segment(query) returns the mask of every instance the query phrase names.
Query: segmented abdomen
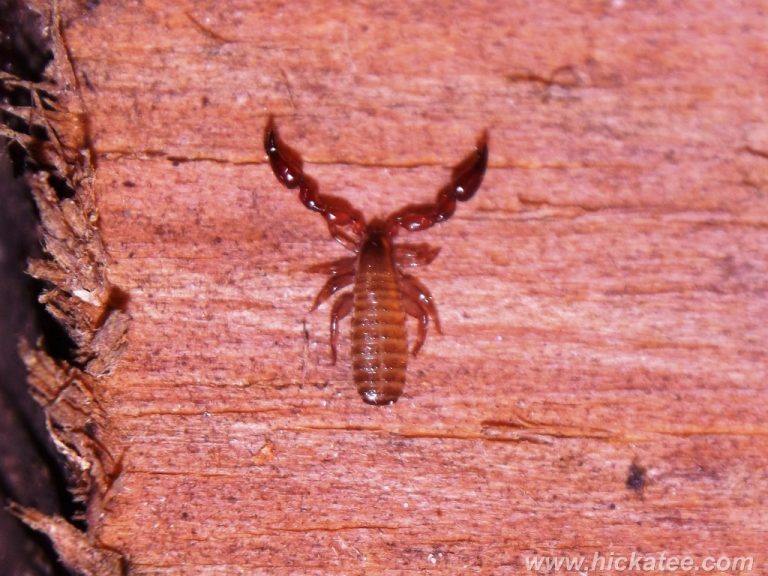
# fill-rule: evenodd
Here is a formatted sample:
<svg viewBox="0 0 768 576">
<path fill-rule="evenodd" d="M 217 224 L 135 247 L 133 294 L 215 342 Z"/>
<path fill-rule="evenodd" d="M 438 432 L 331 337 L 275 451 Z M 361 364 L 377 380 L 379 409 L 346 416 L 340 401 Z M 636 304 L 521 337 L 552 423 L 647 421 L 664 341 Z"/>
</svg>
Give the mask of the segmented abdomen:
<svg viewBox="0 0 768 576">
<path fill-rule="evenodd" d="M 352 321 L 352 354 L 354 381 L 364 401 L 370 404 L 389 404 L 395 402 L 402 393 L 405 382 L 407 358 L 407 345 L 404 307 L 394 268 L 386 265 L 377 270 L 361 268 L 357 274 L 354 289 L 354 305 Z"/>
</svg>

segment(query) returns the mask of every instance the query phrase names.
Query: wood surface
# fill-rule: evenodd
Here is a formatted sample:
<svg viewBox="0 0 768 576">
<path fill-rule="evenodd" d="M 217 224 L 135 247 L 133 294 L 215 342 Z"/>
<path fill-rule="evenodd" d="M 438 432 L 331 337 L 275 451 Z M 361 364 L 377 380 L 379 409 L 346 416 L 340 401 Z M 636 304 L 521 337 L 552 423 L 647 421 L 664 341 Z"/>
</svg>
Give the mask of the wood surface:
<svg viewBox="0 0 768 576">
<path fill-rule="evenodd" d="M 89 487 L 88 539 L 97 548 L 122 555 L 125 568 L 101 558 L 88 566 L 143 575 L 316 574 L 526 574 L 525 557 L 541 555 L 627 555 L 753 556 L 755 575 L 768 572 L 768 408 L 768 106 L 768 5 L 762 2 L 598 2 L 328 3 L 145 2 L 62 3 L 60 68 L 70 64 L 92 159 L 94 226 L 104 247 L 104 281 L 121 297 L 120 309 L 130 318 L 127 335 L 103 369 L 90 371 L 80 404 L 98 397 L 98 433 L 91 431 L 88 458 L 102 461 L 101 481 Z M 449 222 L 406 239 L 441 247 L 437 260 L 417 273 L 436 298 L 445 335 L 430 334 L 420 356 L 410 361 L 404 396 L 390 408 L 363 404 L 351 381 L 348 322 L 343 325 L 339 361 L 330 365 L 327 304 L 310 315 L 309 306 L 325 279 L 307 268 L 348 254 L 329 238 L 326 226 L 273 178 L 262 150 L 263 129 L 270 113 L 323 192 L 344 197 L 370 217 L 432 198 L 484 128 L 490 132 L 490 165 L 483 187 Z"/>
</svg>

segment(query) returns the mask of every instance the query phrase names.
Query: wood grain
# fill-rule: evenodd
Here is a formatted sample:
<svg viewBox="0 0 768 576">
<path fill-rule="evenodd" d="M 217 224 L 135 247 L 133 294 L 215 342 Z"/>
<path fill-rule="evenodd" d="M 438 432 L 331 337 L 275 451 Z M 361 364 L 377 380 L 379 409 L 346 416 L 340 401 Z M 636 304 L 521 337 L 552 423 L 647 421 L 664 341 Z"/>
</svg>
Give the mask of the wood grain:
<svg viewBox="0 0 768 576">
<path fill-rule="evenodd" d="M 768 8 L 762 2 L 597 2 L 332 3 L 170 2 L 149 1 L 64 8 L 66 44 L 81 86 L 96 163 L 96 198 L 111 282 L 127 293 L 131 322 L 127 349 L 113 374 L 100 378 L 101 402 L 111 427 L 104 440 L 123 461 L 102 517 L 91 522 L 100 542 L 128 557 L 131 574 L 361 574 L 366 573 L 525 574 L 528 555 L 652 554 L 754 557 L 756 575 L 766 567 L 768 462 L 766 318 L 768 314 L 768 74 Z M 284 139 L 304 154 L 305 168 L 327 192 L 347 199 L 370 216 L 385 214 L 405 203 L 429 201 L 484 128 L 490 133 L 490 166 L 482 190 L 446 224 L 408 239 L 442 247 L 438 259 L 418 274 L 437 299 L 445 335 L 431 334 L 419 357 L 409 362 L 408 387 L 396 406 L 377 408 L 363 404 L 352 385 L 348 325 L 344 325 L 337 366 L 329 364 L 327 305 L 311 316 L 307 310 L 324 279 L 306 268 L 346 254 L 329 239 L 324 223 L 272 178 L 260 144 L 267 115 L 276 114 Z"/>
</svg>

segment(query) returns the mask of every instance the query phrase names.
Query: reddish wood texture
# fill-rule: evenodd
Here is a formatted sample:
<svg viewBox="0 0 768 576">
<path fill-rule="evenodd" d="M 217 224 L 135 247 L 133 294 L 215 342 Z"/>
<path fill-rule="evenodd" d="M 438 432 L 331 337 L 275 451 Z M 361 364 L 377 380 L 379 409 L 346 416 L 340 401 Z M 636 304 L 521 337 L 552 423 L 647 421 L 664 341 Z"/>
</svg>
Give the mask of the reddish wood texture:
<svg viewBox="0 0 768 576">
<path fill-rule="evenodd" d="M 96 197 L 111 281 L 127 293 L 132 321 L 126 350 L 113 374 L 98 380 L 111 429 L 103 441 L 124 459 L 102 517 L 91 521 L 101 543 L 125 554 L 134 574 L 361 574 L 365 573 L 524 574 L 527 554 L 593 554 L 754 555 L 756 574 L 766 569 L 768 469 L 767 382 L 768 194 L 768 8 L 762 2 L 509 2 L 328 4 L 156 2 L 100 3 L 88 12 L 65 9 L 65 38 L 82 90 L 97 162 Z M 345 197 L 372 218 L 407 203 L 429 201 L 484 127 L 490 133 L 490 165 L 482 190 L 446 224 L 411 238 L 443 248 L 439 257 L 419 274 L 439 304 L 444 336 L 431 335 L 418 358 L 410 362 L 406 394 L 391 408 L 363 404 L 352 385 L 348 324 L 343 327 L 338 364 L 328 362 L 328 308 L 307 312 L 324 279 L 306 268 L 346 254 L 328 238 L 326 225 L 273 179 L 260 144 L 267 115 L 276 114 L 284 139 L 298 149 L 324 192 Z"/>
</svg>

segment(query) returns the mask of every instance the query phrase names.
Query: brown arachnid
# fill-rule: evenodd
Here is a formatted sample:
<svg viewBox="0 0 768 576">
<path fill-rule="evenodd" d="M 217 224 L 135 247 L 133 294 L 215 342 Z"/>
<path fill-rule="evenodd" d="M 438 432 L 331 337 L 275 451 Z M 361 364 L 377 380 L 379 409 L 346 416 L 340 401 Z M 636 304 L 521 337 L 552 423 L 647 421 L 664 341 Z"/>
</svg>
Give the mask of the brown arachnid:
<svg viewBox="0 0 768 576">
<path fill-rule="evenodd" d="M 339 321 L 352 312 L 352 355 L 354 379 L 358 391 L 366 403 L 377 405 L 393 404 L 404 389 L 407 359 L 406 313 L 418 319 L 418 335 L 411 353 L 415 356 L 424 343 L 430 316 L 441 333 L 437 311 L 431 294 L 416 278 L 404 272 L 404 268 L 430 264 L 440 251 L 425 244 L 394 244 L 393 240 L 400 228 L 413 232 L 424 230 L 451 217 L 457 204 L 471 199 L 481 184 L 487 165 L 488 156 L 487 133 L 482 134 L 474 150 L 453 168 L 451 181 L 439 191 L 434 203 L 407 205 L 383 219 L 376 218 L 367 223 L 361 213 L 345 200 L 319 193 L 317 183 L 304 173 L 300 157 L 283 143 L 278 135 L 274 120 L 270 118 L 265 131 L 265 148 L 273 173 L 286 188 L 299 190 L 299 198 L 305 206 L 323 216 L 332 237 L 356 255 L 314 266 L 311 271 L 327 273 L 330 277 L 315 298 L 312 311 L 339 290 L 354 284 L 352 290 L 343 294 L 335 300 L 331 310 L 330 341 L 333 360 L 335 364 Z"/>
</svg>

